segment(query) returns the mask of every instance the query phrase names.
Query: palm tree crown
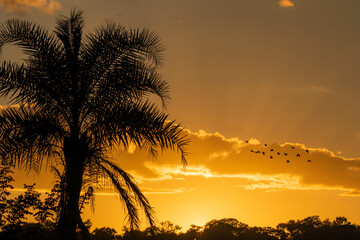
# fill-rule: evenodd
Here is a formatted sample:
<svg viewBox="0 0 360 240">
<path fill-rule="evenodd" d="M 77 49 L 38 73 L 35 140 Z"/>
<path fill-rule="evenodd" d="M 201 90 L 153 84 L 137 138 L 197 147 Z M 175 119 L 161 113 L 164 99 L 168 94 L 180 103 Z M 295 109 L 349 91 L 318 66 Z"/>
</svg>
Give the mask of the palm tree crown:
<svg viewBox="0 0 360 240">
<path fill-rule="evenodd" d="M 147 200 L 141 192 L 130 175 L 124 171 L 114 162 L 110 160 L 107 154 L 114 148 L 127 146 L 132 142 L 140 148 L 149 151 L 150 155 L 156 157 L 158 149 L 167 149 L 180 151 L 182 162 L 186 165 L 186 147 L 188 140 L 182 128 L 149 101 L 149 95 L 157 95 L 165 105 L 169 97 L 168 85 L 157 72 L 163 61 L 162 57 L 163 47 L 157 35 L 147 30 L 126 29 L 121 25 L 110 23 L 83 37 L 84 20 L 81 11 L 72 10 L 69 17 L 61 16 L 57 19 L 56 30 L 50 34 L 45 28 L 27 21 L 9 20 L 0 25 L 0 48 L 7 44 L 14 44 L 21 47 L 27 56 L 24 63 L 2 62 L 0 68 L 0 96 L 9 97 L 13 106 L 3 109 L 0 115 L 0 154 L 3 163 L 15 164 L 32 169 L 40 168 L 44 160 L 53 165 L 60 164 L 63 168 L 64 199 L 59 218 L 59 238 L 75 239 L 76 226 L 81 228 L 83 224 L 80 217 L 79 202 L 80 192 L 84 187 L 99 184 L 101 179 L 109 178 L 119 193 L 128 213 L 128 219 L 131 227 L 137 227 L 139 222 L 137 204 L 142 207 L 150 223 L 153 224 L 153 212 Z"/>
</svg>

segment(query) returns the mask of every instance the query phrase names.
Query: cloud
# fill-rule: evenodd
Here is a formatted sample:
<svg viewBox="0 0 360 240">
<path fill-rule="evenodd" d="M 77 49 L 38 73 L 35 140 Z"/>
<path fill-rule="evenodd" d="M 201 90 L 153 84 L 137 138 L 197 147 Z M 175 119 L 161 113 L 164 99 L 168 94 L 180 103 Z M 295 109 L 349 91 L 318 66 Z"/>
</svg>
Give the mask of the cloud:
<svg viewBox="0 0 360 240">
<path fill-rule="evenodd" d="M 46 14 L 52 14 L 57 10 L 61 9 L 61 5 L 58 1 L 52 0 L 4 0 L 0 0 L 0 7 L 4 8 L 6 12 L 20 14 L 25 14 L 31 12 L 33 8 L 34 8 Z"/>
<path fill-rule="evenodd" d="M 180 187 L 176 188 L 168 188 L 170 189 L 164 188 L 156 188 L 144 187 L 141 189 L 143 194 L 149 195 L 156 194 L 156 195 L 163 194 L 175 194 L 182 193 L 186 191 L 191 191 L 194 189 L 192 188 L 184 188 Z M 95 195 L 100 196 L 118 196 L 118 192 L 117 192 L 113 189 L 109 189 L 107 190 L 102 190 L 95 193 Z"/>
<path fill-rule="evenodd" d="M 289 190 L 333 190 L 340 191 L 340 196 L 358 196 L 357 192 L 360 192 L 360 159 L 347 159 L 339 156 L 325 148 L 312 148 L 299 143 L 265 144 L 255 139 L 245 141 L 238 138 L 226 138 L 219 133 L 208 133 L 202 130 L 196 133 L 188 131 L 191 142 L 189 149 L 190 154 L 188 167 L 184 170 L 180 163 L 180 155 L 170 151 L 164 152 L 156 161 L 128 161 L 121 155 L 126 169 L 130 169 L 135 178 L 145 186 L 160 182 L 168 184 L 194 178 L 221 179 L 239 188 L 250 190 L 280 191 Z M 147 154 L 136 150 L 131 154 L 134 159 L 145 159 Z"/>
<path fill-rule="evenodd" d="M 360 197 L 360 158 L 350 159 L 339 156 L 335 153 L 325 148 L 312 148 L 300 143 L 286 142 L 282 144 L 274 143 L 263 143 L 256 139 L 244 141 L 239 138 L 227 138 L 219 133 L 208 133 L 204 131 L 194 132 L 186 130 L 191 141 L 189 148 L 188 166 L 184 169 L 181 163 L 180 155 L 172 151 L 163 151 L 156 160 L 148 160 L 148 153 L 137 148 L 117 150 L 113 152 L 111 157 L 119 164 L 121 168 L 129 172 L 147 194 L 165 194 L 187 192 L 191 188 L 204 191 L 204 182 L 210 183 L 209 187 L 220 182 L 234 191 L 238 190 L 249 191 L 257 190 L 266 192 L 281 191 L 322 191 L 334 191 L 334 193 L 344 197 Z M 14 177 L 22 184 L 24 177 L 20 172 Z M 52 188 L 48 181 L 44 182 L 39 188 Z M 105 187 L 101 192 L 106 191 Z"/>
<path fill-rule="evenodd" d="M 281 7 L 294 7 L 294 3 L 292 1 L 288 0 L 279 0 L 278 2 Z"/>
<path fill-rule="evenodd" d="M 151 194 L 173 194 L 182 193 L 186 191 L 192 191 L 193 189 L 194 188 L 186 189 L 188 188 L 179 187 L 177 188 L 168 188 L 170 189 L 162 188 L 157 189 L 155 188 L 142 188 L 143 193 L 148 195 Z"/>
<path fill-rule="evenodd" d="M 356 197 L 360 197 L 360 191 L 350 191 L 348 192 L 346 192 L 339 195 L 341 196 Z"/>
</svg>

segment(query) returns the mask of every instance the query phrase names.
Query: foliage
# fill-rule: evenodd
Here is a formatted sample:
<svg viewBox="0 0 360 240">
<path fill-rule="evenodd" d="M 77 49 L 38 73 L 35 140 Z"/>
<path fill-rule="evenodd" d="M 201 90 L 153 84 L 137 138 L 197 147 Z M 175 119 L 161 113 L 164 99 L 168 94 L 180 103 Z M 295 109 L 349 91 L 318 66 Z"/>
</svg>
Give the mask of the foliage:
<svg viewBox="0 0 360 240">
<path fill-rule="evenodd" d="M 13 172 L 9 166 L 0 166 L 0 194 L 1 198 L 0 219 L 1 221 L 0 230 L 2 230 L 1 237 L 6 239 L 10 239 L 9 236 L 15 239 L 19 238 L 24 240 L 23 236 L 29 236 L 34 233 L 37 237 L 34 239 L 40 239 L 42 235 L 49 237 L 48 236 L 47 231 L 52 236 L 55 229 L 55 225 L 59 215 L 60 209 L 59 207 L 61 194 L 61 189 L 58 182 L 56 183 L 50 192 L 45 192 L 46 197 L 42 200 L 41 194 L 35 190 L 35 184 L 29 185 L 24 185 L 24 192 L 13 198 L 10 198 L 13 187 L 10 182 L 15 181 L 11 175 Z M 88 203 L 89 194 L 83 194 L 85 204 Z M 90 228 L 91 224 L 88 220 L 85 224 Z M 29 223 L 29 221 L 33 221 L 35 219 L 36 223 Z M 42 232 L 46 232 L 44 234 L 39 234 Z"/>
<path fill-rule="evenodd" d="M 278 228 L 283 230 L 288 233 L 289 239 L 293 240 L 312 239 L 345 240 L 360 239 L 360 230 L 359 226 L 351 223 L 344 217 L 337 217 L 333 222 L 327 219 L 323 221 L 317 216 L 313 216 L 300 220 L 291 220 L 286 223 L 282 223 L 278 225 Z"/>
<path fill-rule="evenodd" d="M 12 181 L 14 181 L 13 177 L 10 175 L 14 172 L 9 168 L 11 167 L 1 167 L 0 172 L 0 228 L 6 224 L 5 216 L 6 216 L 9 210 L 8 205 L 8 201 L 7 199 L 10 194 L 10 190 L 14 188 L 11 184 Z"/>
<path fill-rule="evenodd" d="M 360 226 L 349 222 L 345 217 L 338 217 L 333 221 L 326 219 L 323 221 L 317 216 L 313 216 L 300 220 L 290 220 L 289 222 L 279 224 L 276 228 L 270 227 L 251 227 L 232 218 L 226 218 L 218 220 L 211 220 L 202 227 L 193 225 L 185 232 L 178 232 L 179 229 L 171 227 L 172 231 L 165 231 L 167 235 L 164 238 L 163 231 L 157 232 L 154 236 L 148 235 L 148 230 L 142 231 L 125 231 L 122 237 L 123 240 L 131 240 L 135 239 L 142 240 L 152 239 L 183 240 L 216 240 L 220 239 L 249 240 L 336 240 L 349 240 L 360 239 Z M 163 225 L 177 226 L 169 222 L 160 223 L 159 229 Z"/>
<path fill-rule="evenodd" d="M 30 215 L 32 210 L 36 210 L 40 203 L 40 199 L 39 198 L 41 194 L 34 190 L 35 184 L 29 185 L 24 184 L 24 188 L 26 191 L 13 199 L 7 200 L 7 205 L 8 210 L 3 217 L 7 223 L 4 227 L 8 226 L 15 228 L 23 224 L 27 220 L 27 216 Z"/>
<path fill-rule="evenodd" d="M 92 239 L 97 240 L 114 240 L 116 237 L 117 233 L 115 229 L 107 227 L 102 227 L 104 228 L 95 228 L 92 232 Z"/>
<path fill-rule="evenodd" d="M 58 198 L 55 193 L 56 191 L 56 186 L 52 189 L 51 193 L 44 193 L 48 196 L 42 201 L 40 198 L 41 194 L 35 190 L 35 184 L 28 185 L 24 184 L 24 192 L 13 198 L 9 198 L 13 187 L 10 182 L 15 181 L 11 175 L 13 172 L 9 166 L 0 166 L 0 183 L 1 209 L 0 207 L 1 215 L 0 214 L 1 220 L 0 229 L 16 229 L 23 225 L 28 221 L 28 217 L 33 217 L 40 225 L 50 225 L 55 223 L 55 217 L 57 213 L 55 209 L 58 204 Z"/>
</svg>

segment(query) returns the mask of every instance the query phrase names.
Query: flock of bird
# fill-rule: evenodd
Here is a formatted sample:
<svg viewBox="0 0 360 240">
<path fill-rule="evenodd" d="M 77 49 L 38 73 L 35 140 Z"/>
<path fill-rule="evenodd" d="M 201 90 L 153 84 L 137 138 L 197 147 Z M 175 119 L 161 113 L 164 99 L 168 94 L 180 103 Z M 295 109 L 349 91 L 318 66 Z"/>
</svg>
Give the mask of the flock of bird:
<svg viewBox="0 0 360 240">
<path fill-rule="evenodd" d="M 282 155 L 288 158 L 290 157 L 290 156 L 288 152 L 278 152 L 273 148 L 272 147 L 268 153 L 264 151 L 260 151 L 258 150 L 256 151 L 252 149 L 249 151 L 255 154 L 262 154 L 263 156 L 268 155 L 269 155 L 269 158 L 272 159 L 276 156 L 282 156 Z M 301 158 L 301 154 L 300 153 L 296 153 L 296 157 L 299 158 Z M 303 151 L 307 154 L 305 155 L 309 154 L 309 150 L 307 149 L 304 150 L 306 151 Z M 287 158 L 286 163 L 290 163 L 292 161 L 288 159 Z M 307 158 L 307 162 L 310 163 L 313 161 Z M 289 146 L 292 148 L 289 150 L 293 150 L 296 148 L 293 146 Z M 268 147 L 268 145 L 266 144 L 264 144 L 264 147 Z M 245 143 L 249 143 L 249 141 L 245 141 Z M 295 154 L 294 155 L 295 157 Z"/>
</svg>

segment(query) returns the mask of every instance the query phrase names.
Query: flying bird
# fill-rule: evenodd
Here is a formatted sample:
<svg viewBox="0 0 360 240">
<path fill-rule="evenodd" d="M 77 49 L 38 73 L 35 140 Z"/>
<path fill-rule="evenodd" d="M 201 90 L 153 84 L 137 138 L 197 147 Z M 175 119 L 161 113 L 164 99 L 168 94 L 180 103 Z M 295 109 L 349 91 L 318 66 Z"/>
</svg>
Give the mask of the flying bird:
<svg viewBox="0 0 360 240">
<path fill-rule="evenodd" d="M 287 163 L 291 162 L 289 161 L 291 160 L 287 160 Z"/>
<path fill-rule="evenodd" d="M 270 159 L 274 158 L 272 157 L 274 156 L 270 156 Z"/>
<path fill-rule="evenodd" d="M 268 144 L 264 144 L 265 148 L 267 145 Z"/>
<path fill-rule="evenodd" d="M 277 152 L 278 155 L 280 155 L 280 152 Z"/>
<path fill-rule="evenodd" d="M 246 140 L 245 143 L 248 143 L 250 141 Z"/>
<path fill-rule="evenodd" d="M 290 147 L 293 149 L 296 147 L 292 146 Z"/>
<path fill-rule="evenodd" d="M 297 154 L 297 157 L 300 157 L 300 154 Z"/>
<path fill-rule="evenodd" d="M 265 152 L 262 152 L 263 155 L 265 155 Z"/>
<path fill-rule="evenodd" d="M 270 151 L 274 151 L 274 149 L 270 149 Z"/>
<path fill-rule="evenodd" d="M 309 150 L 306 150 L 306 153 L 309 153 Z"/>
<path fill-rule="evenodd" d="M 289 153 L 284 153 L 285 156 L 289 155 L 287 154 Z"/>
<path fill-rule="evenodd" d="M 313 162 L 311 160 L 307 160 L 307 162 Z"/>
</svg>

